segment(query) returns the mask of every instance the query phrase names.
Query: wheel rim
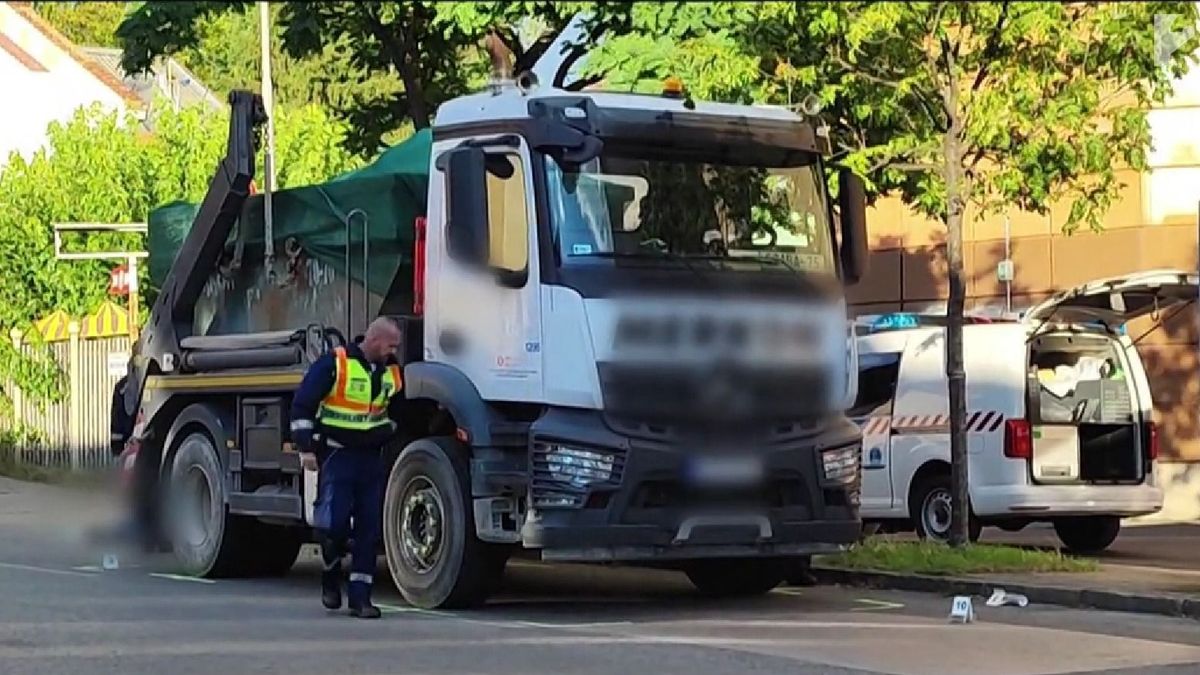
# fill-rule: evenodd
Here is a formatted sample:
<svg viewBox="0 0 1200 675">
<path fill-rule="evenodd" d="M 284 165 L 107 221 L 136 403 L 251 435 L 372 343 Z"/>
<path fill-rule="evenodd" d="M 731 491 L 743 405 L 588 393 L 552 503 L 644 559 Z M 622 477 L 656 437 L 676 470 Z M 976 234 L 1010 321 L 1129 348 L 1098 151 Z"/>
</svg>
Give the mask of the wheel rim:
<svg viewBox="0 0 1200 675">
<path fill-rule="evenodd" d="M 926 497 L 923 504 L 921 517 L 923 528 L 928 536 L 935 539 L 946 539 L 950 530 L 952 515 L 952 500 L 949 490 L 939 488 L 930 492 Z"/>
<path fill-rule="evenodd" d="M 400 552 L 405 565 L 418 574 L 427 574 L 435 568 L 442 555 L 445 539 L 445 522 L 442 495 L 435 485 L 426 477 L 418 476 L 411 479 L 405 487 L 401 499 L 402 508 L 399 526 L 400 532 Z"/>
<path fill-rule="evenodd" d="M 193 465 L 189 467 L 182 483 L 180 510 L 180 529 L 185 542 L 196 547 L 203 544 L 212 530 L 212 486 L 209 482 L 209 478 L 202 468 Z"/>
</svg>

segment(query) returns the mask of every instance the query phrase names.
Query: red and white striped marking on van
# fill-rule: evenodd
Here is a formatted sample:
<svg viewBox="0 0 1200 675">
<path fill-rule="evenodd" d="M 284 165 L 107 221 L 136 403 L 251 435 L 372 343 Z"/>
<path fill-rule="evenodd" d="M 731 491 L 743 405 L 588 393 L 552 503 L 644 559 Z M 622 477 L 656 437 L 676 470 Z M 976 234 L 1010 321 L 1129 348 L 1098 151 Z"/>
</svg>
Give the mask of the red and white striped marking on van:
<svg viewBox="0 0 1200 675">
<path fill-rule="evenodd" d="M 949 433 L 949 415 L 888 416 L 884 415 L 853 419 L 861 428 L 863 435 L 872 435 L 886 432 L 889 428 L 903 434 L 930 433 Z M 1000 411 L 970 411 L 967 416 L 966 429 L 968 433 L 994 433 L 1002 429 L 1005 417 Z"/>
</svg>

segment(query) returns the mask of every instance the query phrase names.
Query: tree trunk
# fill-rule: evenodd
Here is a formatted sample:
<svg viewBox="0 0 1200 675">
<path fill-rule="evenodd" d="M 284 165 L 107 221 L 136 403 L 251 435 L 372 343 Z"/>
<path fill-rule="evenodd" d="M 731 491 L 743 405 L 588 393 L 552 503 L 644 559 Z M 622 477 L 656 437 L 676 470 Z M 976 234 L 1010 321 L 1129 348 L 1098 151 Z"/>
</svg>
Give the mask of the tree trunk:
<svg viewBox="0 0 1200 675">
<path fill-rule="evenodd" d="M 948 384 L 952 498 L 952 514 L 950 540 L 951 546 L 960 546 L 968 542 L 969 505 L 967 440 L 965 428 L 966 400 L 962 331 L 965 300 L 965 284 L 963 279 L 962 222 L 965 209 L 965 190 L 961 158 L 961 120 L 957 114 L 952 113 L 945 143 L 945 173 L 947 193 L 947 253 L 949 292 L 947 307 L 947 326 L 945 336 L 945 365 Z"/>
</svg>

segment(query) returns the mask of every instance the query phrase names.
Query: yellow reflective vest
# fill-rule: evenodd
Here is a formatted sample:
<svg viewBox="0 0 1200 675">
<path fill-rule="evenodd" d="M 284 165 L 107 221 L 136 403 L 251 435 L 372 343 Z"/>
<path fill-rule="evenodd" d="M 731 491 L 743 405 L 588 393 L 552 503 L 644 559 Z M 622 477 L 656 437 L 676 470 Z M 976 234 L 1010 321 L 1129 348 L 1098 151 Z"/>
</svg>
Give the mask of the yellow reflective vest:
<svg viewBox="0 0 1200 675">
<path fill-rule="evenodd" d="M 381 387 L 373 399 L 371 395 L 372 386 L 371 373 L 358 359 L 350 358 L 345 347 L 337 347 L 335 351 L 336 376 L 335 385 L 322 401 L 317 417 L 320 424 L 326 428 L 353 431 L 369 431 L 389 425 L 388 404 L 391 398 L 403 388 L 400 367 L 394 364 L 388 366 L 381 379 Z"/>
</svg>

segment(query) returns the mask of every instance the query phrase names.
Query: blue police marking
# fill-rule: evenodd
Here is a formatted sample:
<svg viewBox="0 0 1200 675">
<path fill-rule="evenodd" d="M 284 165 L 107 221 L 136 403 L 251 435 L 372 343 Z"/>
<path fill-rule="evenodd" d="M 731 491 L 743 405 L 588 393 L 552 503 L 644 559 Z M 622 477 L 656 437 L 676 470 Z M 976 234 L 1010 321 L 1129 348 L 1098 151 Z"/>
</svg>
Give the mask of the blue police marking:
<svg viewBox="0 0 1200 675">
<path fill-rule="evenodd" d="M 869 450 L 865 467 L 866 468 L 881 468 L 885 466 L 881 447 L 873 447 Z"/>
</svg>

